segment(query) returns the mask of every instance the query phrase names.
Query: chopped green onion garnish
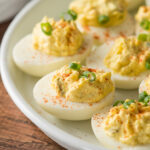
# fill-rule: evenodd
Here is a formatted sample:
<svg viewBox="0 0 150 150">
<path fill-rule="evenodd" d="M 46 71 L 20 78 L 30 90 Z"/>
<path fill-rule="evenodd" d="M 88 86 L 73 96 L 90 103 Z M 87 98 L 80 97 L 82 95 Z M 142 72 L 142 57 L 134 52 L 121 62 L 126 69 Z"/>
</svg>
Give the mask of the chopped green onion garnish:
<svg viewBox="0 0 150 150">
<path fill-rule="evenodd" d="M 72 10 L 68 10 L 68 15 L 69 13 L 72 17 L 74 21 L 75 20 L 77 19 L 77 13 Z"/>
<path fill-rule="evenodd" d="M 108 23 L 110 19 L 109 18 L 109 17 L 105 15 L 100 15 L 102 16 L 99 16 L 98 20 L 100 24 L 104 24 Z"/>
<path fill-rule="evenodd" d="M 150 69 L 150 57 L 148 60 L 147 58 L 145 65 L 146 69 Z"/>
<path fill-rule="evenodd" d="M 68 10 L 67 12 L 63 13 L 62 17 L 60 17 L 67 21 L 76 20 L 77 18 L 77 13 L 72 10 Z"/>
<path fill-rule="evenodd" d="M 117 101 L 113 104 L 113 106 L 117 106 L 119 104 L 123 104 L 125 102 L 121 100 L 122 101 L 119 100 Z"/>
<path fill-rule="evenodd" d="M 149 94 L 146 98 L 145 96 L 144 103 L 146 107 L 150 101 L 150 96 Z"/>
<path fill-rule="evenodd" d="M 144 100 L 148 95 L 146 91 L 145 91 L 139 94 L 139 101 L 141 102 L 145 101 Z"/>
<path fill-rule="evenodd" d="M 139 102 L 145 103 L 144 104 L 146 107 L 150 101 L 150 95 L 148 95 L 146 91 L 143 91 L 143 92 L 139 94 Z"/>
<path fill-rule="evenodd" d="M 150 34 L 147 34 L 143 33 L 138 35 L 138 40 L 143 41 L 150 41 Z"/>
<path fill-rule="evenodd" d="M 135 102 L 135 100 L 131 100 L 127 102 L 124 102 L 123 105 L 126 110 L 131 104 Z"/>
<path fill-rule="evenodd" d="M 118 100 L 120 101 L 116 101 L 113 105 L 113 106 L 117 106 L 119 104 L 123 104 L 124 108 L 127 109 L 130 105 L 131 104 L 135 102 L 135 100 L 130 100 L 127 102 L 120 100 L 122 101 Z"/>
<path fill-rule="evenodd" d="M 96 80 L 96 76 L 95 73 L 88 71 L 86 71 L 82 73 L 81 77 L 91 78 L 90 79 L 91 83 L 92 82 Z"/>
<path fill-rule="evenodd" d="M 41 23 L 41 30 L 42 30 L 44 34 L 48 35 L 48 36 L 52 34 L 52 27 L 49 22 L 45 22 L 47 23 Z"/>
<path fill-rule="evenodd" d="M 71 69 L 79 71 L 81 67 L 81 65 L 76 63 L 71 63 L 69 66 Z"/>
<path fill-rule="evenodd" d="M 147 41 L 147 34 L 141 33 L 143 34 L 139 34 L 138 36 L 138 40 L 143 41 Z"/>
<path fill-rule="evenodd" d="M 146 30 L 150 30 L 150 21 L 146 20 L 143 20 L 140 24 L 141 27 Z"/>
</svg>

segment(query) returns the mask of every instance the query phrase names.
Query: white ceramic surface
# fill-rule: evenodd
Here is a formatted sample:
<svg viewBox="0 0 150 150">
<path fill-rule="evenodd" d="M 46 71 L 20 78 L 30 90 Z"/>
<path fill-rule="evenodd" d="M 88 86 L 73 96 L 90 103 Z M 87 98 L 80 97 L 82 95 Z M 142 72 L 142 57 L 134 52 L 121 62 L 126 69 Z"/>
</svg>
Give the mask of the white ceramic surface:
<svg viewBox="0 0 150 150">
<path fill-rule="evenodd" d="M 29 0 L 0 0 L 0 22 L 2 22 L 14 16 L 28 1 L 29 3 Z"/>
<path fill-rule="evenodd" d="M 95 137 L 92 131 L 91 126 L 90 120 L 86 121 L 78 121 L 78 122 L 59 120 L 52 116 L 40 108 L 35 102 L 32 95 L 32 91 L 33 87 L 38 79 L 27 75 L 20 71 L 14 64 L 12 60 L 12 50 L 17 41 L 24 36 L 32 31 L 34 24 L 41 20 L 41 18 L 45 15 L 58 18 L 62 12 L 66 10 L 70 0 L 36 0 L 30 2 L 17 16 L 11 24 L 6 33 L 2 42 L 1 53 L 1 73 L 4 84 L 9 94 L 14 102 L 27 117 L 36 125 L 48 136 L 57 142 L 64 147 L 73 150 L 103 150 L 106 148 L 102 147 Z M 130 91 L 116 90 L 116 99 L 136 98 L 138 91 Z"/>
</svg>

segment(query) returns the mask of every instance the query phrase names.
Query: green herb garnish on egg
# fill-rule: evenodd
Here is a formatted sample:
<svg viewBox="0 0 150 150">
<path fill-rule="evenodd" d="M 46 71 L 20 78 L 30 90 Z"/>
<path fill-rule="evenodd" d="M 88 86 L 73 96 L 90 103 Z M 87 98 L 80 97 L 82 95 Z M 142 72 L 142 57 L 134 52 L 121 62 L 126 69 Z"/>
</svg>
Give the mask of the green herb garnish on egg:
<svg viewBox="0 0 150 150">
<path fill-rule="evenodd" d="M 112 105 L 114 106 L 118 106 L 119 104 L 123 104 L 125 102 L 123 100 L 119 100 L 117 101 Z"/>
<path fill-rule="evenodd" d="M 95 73 L 88 71 L 84 71 L 81 76 L 82 77 L 90 78 L 91 83 L 92 82 L 96 80 L 96 77 Z"/>
<path fill-rule="evenodd" d="M 141 27 L 146 30 L 150 30 L 150 21 L 146 20 L 143 20 L 140 24 Z"/>
<path fill-rule="evenodd" d="M 44 34 L 48 36 L 50 36 L 52 33 L 52 27 L 49 22 L 45 22 L 47 23 L 41 23 L 41 29 Z"/>
<path fill-rule="evenodd" d="M 100 24 L 105 24 L 109 22 L 110 18 L 109 17 L 105 15 L 100 15 L 102 16 L 99 16 L 98 20 Z"/>
<path fill-rule="evenodd" d="M 139 101 L 141 102 L 145 101 L 144 100 L 148 95 L 146 91 L 143 91 L 143 92 L 139 94 Z"/>
<path fill-rule="evenodd" d="M 135 100 L 130 100 L 128 101 L 123 103 L 124 108 L 126 109 L 133 103 L 135 103 Z"/>
<path fill-rule="evenodd" d="M 149 42 L 150 40 L 150 34 L 148 34 L 142 33 L 138 35 L 138 40 L 140 41 L 144 41 L 145 43 L 145 41 Z"/>
<path fill-rule="evenodd" d="M 123 106 L 126 110 L 130 105 L 130 104 L 135 103 L 135 100 L 123 101 L 124 100 L 120 100 L 116 101 L 113 105 L 114 106 L 118 106 L 119 104 L 123 104 Z"/>
<path fill-rule="evenodd" d="M 61 18 L 62 18 L 67 21 L 71 21 L 74 20 L 74 22 L 77 18 L 77 16 L 78 16 L 76 12 L 72 10 L 68 10 L 68 11 L 62 14 Z"/>
<path fill-rule="evenodd" d="M 142 102 L 146 107 L 150 101 L 150 95 L 148 95 L 146 91 L 143 91 L 143 92 L 139 94 L 139 102 Z"/>
<path fill-rule="evenodd" d="M 143 41 L 147 41 L 147 34 L 141 33 L 143 34 L 139 34 L 138 36 L 138 40 Z"/>
<path fill-rule="evenodd" d="M 146 97 L 145 98 L 143 102 L 145 106 L 148 106 L 148 104 L 150 101 L 150 95 L 149 95 Z"/>
<path fill-rule="evenodd" d="M 81 65 L 76 63 L 71 63 L 69 66 L 71 69 L 79 71 L 81 67 Z"/>
</svg>

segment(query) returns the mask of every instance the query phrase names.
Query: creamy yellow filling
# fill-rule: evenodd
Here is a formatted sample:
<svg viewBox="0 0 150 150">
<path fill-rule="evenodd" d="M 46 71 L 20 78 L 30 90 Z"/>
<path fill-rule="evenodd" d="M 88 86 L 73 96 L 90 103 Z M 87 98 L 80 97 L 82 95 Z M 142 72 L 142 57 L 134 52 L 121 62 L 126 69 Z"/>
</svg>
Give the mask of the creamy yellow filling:
<svg viewBox="0 0 150 150">
<path fill-rule="evenodd" d="M 66 21 L 62 19 L 58 21 L 56 21 L 53 19 L 46 17 L 44 17 L 42 21 L 35 26 L 33 30 L 33 48 L 41 52 L 49 55 L 60 56 L 68 56 L 76 54 L 79 52 L 79 48 L 80 48 L 83 42 L 83 36 L 77 27 L 74 21 Z M 51 34 L 49 35 L 42 31 L 42 29 L 41 25 L 45 23 L 48 23 L 49 26 L 51 26 Z M 46 30 L 48 33 L 49 27 L 47 30 L 47 28 L 43 30 Z"/>
<path fill-rule="evenodd" d="M 145 64 L 148 58 L 150 58 L 150 50 L 146 42 L 139 41 L 136 37 L 130 37 L 126 38 L 118 38 L 115 42 L 110 51 L 105 58 L 104 62 L 106 66 L 107 67 L 113 71 L 115 73 L 117 73 L 124 76 L 138 76 L 138 75 L 146 70 Z"/>
<path fill-rule="evenodd" d="M 97 70 L 84 67 L 81 67 L 80 70 L 76 70 L 72 69 L 67 65 L 66 65 L 55 73 L 52 79 L 52 85 L 56 91 L 58 95 L 64 97 L 66 100 L 74 102 L 81 102 L 90 103 L 94 103 L 99 101 L 107 95 L 115 89 L 111 80 L 111 73 L 106 73 L 102 71 Z M 87 74 L 88 72 L 88 76 Z"/>
</svg>

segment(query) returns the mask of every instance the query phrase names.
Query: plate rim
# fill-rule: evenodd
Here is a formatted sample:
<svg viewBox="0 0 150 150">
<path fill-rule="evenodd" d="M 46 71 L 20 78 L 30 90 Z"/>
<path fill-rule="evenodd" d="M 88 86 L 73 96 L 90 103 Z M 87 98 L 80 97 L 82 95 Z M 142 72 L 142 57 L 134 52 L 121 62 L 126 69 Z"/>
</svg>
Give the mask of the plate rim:
<svg viewBox="0 0 150 150">
<path fill-rule="evenodd" d="M 38 114 L 25 100 L 21 95 L 15 86 L 11 77 L 9 73 L 7 58 L 7 54 L 9 42 L 9 40 L 11 37 L 13 32 L 22 18 L 34 7 L 39 3 L 42 2 L 44 2 L 44 0 L 32 0 L 26 5 L 14 19 L 9 26 L 3 37 L 1 45 L 0 57 L 1 73 L 2 80 L 5 87 L 11 99 L 16 105 L 23 114 L 33 123 L 39 128 L 49 137 L 50 137 L 59 144 L 64 147 L 70 149 L 89 150 L 102 150 L 107 149 L 101 146 L 102 145 L 97 146 L 93 144 L 89 144 L 89 143 L 70 134 L 57 127 L 49 122 Z M 49 135 L 46 134 L 48 133 Z"/>
</svg>

